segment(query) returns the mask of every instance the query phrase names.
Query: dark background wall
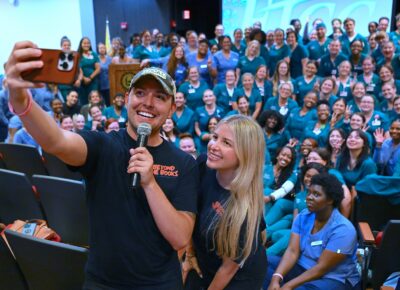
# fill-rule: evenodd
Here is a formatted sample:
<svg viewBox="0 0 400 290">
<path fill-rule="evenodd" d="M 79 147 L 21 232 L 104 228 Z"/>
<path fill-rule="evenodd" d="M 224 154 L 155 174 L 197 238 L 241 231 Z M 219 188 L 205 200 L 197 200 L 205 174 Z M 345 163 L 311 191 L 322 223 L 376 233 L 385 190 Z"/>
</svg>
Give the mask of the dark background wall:
<svg viewBox="0 0 400 290">
<path fill-rule="evenodd" d="M 187 29 L 194 29 L 199 32 L 203 32 L 212 38 L 215 25 L 221 21 L 221 4 L 222 0 L 93 0 L 94 13 L 95 17 L 96 38 L 98 42 L 104 42 L 105 36 L 105 27 L 106 17 L 108 16 L 111 37 L 120 36 L 124 41 L 127 44 L 131 35 L 136 32 L 140 32 L 145 29 L 149 29 L 158 28 L 161 32 L 166 33 L 173 31 L 183 34 Z M 191 20 L 184 20 L 182 13 L 185 9 L 190 10 Z M 120 27 L 120 22 L 128 22 L 128 29 L 123 31 Z M 174 21 L 176 24 L 176 28 L 170 26 Z"/>
<path fill-rule="evenodd" d="M 98 42 L 100 41 L 104 42 L 105 34 L 105 26 L 106 16 L 108 16 L 110 23 L 110 31 L 111 37 L 120 36 L 128 44 L 130 35 L 136 32 L 140 32 L 145 29 L 152 29 L 156 27 L 163 33 L 168 33 L 173 30 L 183 35 L 186 30 L 193 29 L 199 32 L 205 33 L 209 38 L 213 37 L 215 24 L 222 22 L 222 0 L 93 0 L 95 20 L 96 38 Z M 393 0 L 393 19 L 396 14 L 400 12 L 400 4 L 396 4 L 396 0 Z M 189 10 L 191 15 L 191 20 L 184 20 L 182 14 L 183 10 Z M 120 23 L 125 21 L 128 22 L 128 29 L 123 31 L 120 27 Z M 392 29 L 396 27 L 393 20 Z M 175 28 L 173 24 L 176 24 Z"/>
</svg>

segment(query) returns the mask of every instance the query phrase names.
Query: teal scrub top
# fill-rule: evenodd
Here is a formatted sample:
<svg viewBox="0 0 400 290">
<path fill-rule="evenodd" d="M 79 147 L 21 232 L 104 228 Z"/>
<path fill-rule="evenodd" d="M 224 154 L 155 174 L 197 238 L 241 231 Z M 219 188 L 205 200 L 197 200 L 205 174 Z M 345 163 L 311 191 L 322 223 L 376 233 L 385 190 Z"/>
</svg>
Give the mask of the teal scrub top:
<svg viewBox="0 0 400 290">
<path fill-rule="evenodd" d="M 352 55 L 351 54 L 350 44 L 351 42 L 348 36 L 347 36 L 345 32 L 340 38 L 340 41 L 342 45 L 342 53 L 348 56 Z M 357 33 L 353 40 L 360 40 L 363 44 L 363 48 L 362 53 L 365 54 L 369 54 L 369 44 L 366 38 L 362 36 L 363 35 Z"/>
<path fill-rule="evenodd" d="M 302 108 L 298 107 L 298 108 L 293 109 L 290 113 L 285 126 L 286 131 L 288 131 L 290 138 L 295 138 L 299 141 L 302 137 L 304 129 L 307 125 L 309 123 L 317 120 L 317 113 L 315 108 L 307 112 L 307 113 L 301 117 L 300 112 Z"/>
<path fill-rule="evenodd" d="M 297 103 L 293 99 L 289 98 L 286 105 L 281 107 L 280 105 L 279 107 L 279 97 L 271 97 L 265 104 L 263 110 L 274 110 L 279 112 L 284 118 L 285 122 L 289 116 L 291 111 L 298 107 Z"/>
<path fill-rule="evenodd" d="M 256 73 L 257 68 L 261 65 L 265 65 L 266 64 L 263 58 L 259 56 L 250 61 L 247 56 L 243 56 L 242 58 L 241 56 L 237 65 L 237 68 L 240 69 L 240 78 L 245 73 L 250 73 L 253 75 L 257 74 Z"/>
<path fill-rule="evenodd" d="M 225 83 L 221 83 L 214 86 L 213 90 L 214 94 L 216 97 L 217 101 L 217 105 L 223 108 L 225 112 L 227 112 L 231 110 L 231 105 L 233 101 L 233 97 L 235 89 L 237 88 L 234 88 L 231 95 L 229 93 L 227 87 Z"/>
<path fill-rule="evenodd" d="M 315 139 L 318 143 L 318 147 L 326 147 L 328 142 L 328 137 L 330 129 L 330 127 L 329 122 L 325 124 L 325 128 L 321 128 L 315 129 L 315 127 L 318 121 L 312 121 L 314 122 L 309 122 L 307 126 L 305 127 L 303 132 L 303 136 L 300 141 L 301 143 L 304 139 L 308 138 L 312 138 Z"/>
<path fill-rule="evenodd" d="M 253 113 L 255 109 L 257 103 L 262 103 L 262 99 L 260 93 L 258 89 L 254 84 L 251 93 L 250 97 L 246 95 L 249 99 L 249 110 Z M 245 93 L 243 88 L 237 88 L 234 92 L 232 100 L 233 102 L 237 102 L 237 99 L 241 96 L 245 95 Z"/>
<path fill-rule="evenodd" d="M 367 157 L 361 164 L 359 167 L 352 170 L 348 169 L 347 166 L 344 170 L 339 168 L 341 160 L 339 155 L 338 159 L 336 169 L 340 170 L 341 173 L 349 189 L 357 184 L 357 182 L 361 180 L 366 176 L 370 174 L 373 174 L 377 172 L 377 168 L 375 163 L 372 159 L 371 157 Z"/>
<path fill-rule="evenodd" d="M 185 95 L 186 99 L 186 105 L 191 109 L 194 111 L 199 107 L 203 106 L 204 104 L 203 99 L 202 101 L 204 91 L 208 89 L 210 89 L 209 88 L 206 82 L 202 80 L 200 80 L 200 84 L 198 88 L 193 87 L 189 81 L 182 83 L 178 90 L 178 91 L 183 93 Z"/>
<path fill-rule="evenodd" d="M 151 51 L 142 45 L 139 45 L 135 50 L 133 54 L 133 58 L 136 59 L 142 60 L 145 59 L 155 59 L 160 57 L 160 54 L 153 46 Z"/>
<path fill-rule="evenodd" d="M 302 107 L 304 98 L 307 93 L 312 90 L 315 84 L 320 78 L 316 76 L 309 82 L 307 83 L 304 77 L 305 76 L 299 76 L 298 78 L 294 80 L 293 85 L 294 83 L 294 89 L 296 96 L 296 100 L 299 106 Z"/>
<path fill-rule="evenodd" d="M 317 60 L 321 58 L 324 55 L 329 52 L 328 49 L 329 44 L 332 40 L 328 38 L 327 38 L 325 42 L 321 45 L 318 41 L 319 40 L 314 40 L 310 41 L 307 45 L 308 55 L 309 53 L 309 59 L 313 60 Z"/>
<path fill-rule="evenodd" d="M 333 62 L 331 61 L 329 52 L 323 56 L 322 55 L 318 71 L 318 75 L 322 77 L 326 77 L 331 76 L 333 75 L 338 76 L 338 67 L 341 62 L 345 60 L 348 60 L 347 56 L 341 53 L 338 54 Z"/>
<path fill-rule="evenodd" d="M 91 50 L 91 55 L 89 56 L 82 55 L 80 59 L 80 67 L 82 70 L 83 74 L 85 77 L 89 77 L 95 70 L 95 63 L 100 63 L 100 60 L 96 52 L 92 51 Z"/>
<path fill-rule="evenodd" d="M 194 111 L 189 108 L 185 106 L 180 117 L 179 118 L 175 111 L 172 116 L 172 119 L 175 123 L 180 133 L 189 133 L 193 135 L 194 131 Z"/>
<path fill-rule="evenodd" d="M 269 53 L 269 62 L 267 66 L 269 70 L 269 74 L 271 78 L 273 74 L 274 74 L 276 66 L 278 62 L 286 57 L 290 57 L 290 49 L 288 45 L 287 44 L 283 44 L 280 48 L 276 48 L 275 44 L 270 48 Z"/>
<path fill-rule="evenodd" d="M 304 46 L 300 44 L 298 44 L 295 49 L 291 51 L 290 58 L 290 74 L 292 79 L 298 78 L 299 77 L 303 75 L 303 73 L 302 60 L 308 58 L 308 52 Z"/>
</svg>

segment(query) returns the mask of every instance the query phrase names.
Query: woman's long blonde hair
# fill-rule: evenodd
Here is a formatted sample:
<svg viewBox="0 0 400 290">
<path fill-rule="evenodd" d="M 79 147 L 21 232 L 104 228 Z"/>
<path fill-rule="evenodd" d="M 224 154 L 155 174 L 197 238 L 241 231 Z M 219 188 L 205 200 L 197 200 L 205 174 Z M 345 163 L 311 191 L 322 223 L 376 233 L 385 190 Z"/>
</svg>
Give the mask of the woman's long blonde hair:
<svg viewBox="0 0 400 290">
<path fill-rule="evenodd" d="M 263 133 L 261 128 L 254 120 L 249 117 L 241 115 L 235 115 L 222 119 L 218 125 L 225 124 L 233 131 L 235 146 L 234 148 L 239 161 L 239 165 L 236 171 L 236 175 L 230 186 L 231 195 L 224 204 L 224 212 L 217 222 L 214 231 L 214 247 L 216 246 L 217 253 L 220 257 L 224 256 L 235 260 L 239 259 L 243 262 L 251 254 L 254 238 L 258 243 L 258 236 L 260 221 L 263 216 L 263 188 L 262 179 L 264 159 L 265 143 Z M 240 249 L 239 242 L 242 226 L 244 235 L 243 242 L 244 247 Z"/>
</svg>

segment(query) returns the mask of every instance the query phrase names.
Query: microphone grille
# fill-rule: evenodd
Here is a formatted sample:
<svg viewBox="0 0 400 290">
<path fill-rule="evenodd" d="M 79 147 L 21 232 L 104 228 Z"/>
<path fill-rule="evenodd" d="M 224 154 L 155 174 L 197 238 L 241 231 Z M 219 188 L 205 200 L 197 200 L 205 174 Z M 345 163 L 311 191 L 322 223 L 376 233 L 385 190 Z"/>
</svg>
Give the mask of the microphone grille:
<svg viewBox="0 0 400 290">
<path fill-rule="evenodd" d="M 146 135 L 146 136 L 150 135 L 150 134 L 152 130 L 152 128 L 150 124 L 146 123 L 140 123 L 137 130 L 137 134 L 140 135 Z"/>
</svg>

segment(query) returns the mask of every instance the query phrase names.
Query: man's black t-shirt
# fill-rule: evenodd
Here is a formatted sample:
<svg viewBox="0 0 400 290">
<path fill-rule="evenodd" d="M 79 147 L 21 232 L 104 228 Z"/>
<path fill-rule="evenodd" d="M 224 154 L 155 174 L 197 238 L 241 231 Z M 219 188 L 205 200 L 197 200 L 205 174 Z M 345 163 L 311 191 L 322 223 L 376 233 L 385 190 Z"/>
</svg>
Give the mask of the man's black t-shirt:
<svg viewBox="0 0 400 290">
<path fill-rule="evenodd" d="M 216 177 L 216 171 L 208 168 L 203 163 L 204 155 L 197 158 L 200 165 L 201 179 L 198 206 L 198 212 L 193 237 L 193 241 L 195 246 L 196 256 L 203 274 L 203 286 L 208 287 L 222 263 L 222 259 L 216 254 L 216 246 L 213 241 L 214 239 L 213 234 L 216 222 L 224 211 L 224 204 L 230 195 L 229 191 L 220 186 Z M 239 269 L 225 289 L 244 289 L 249 290 L 256 289 L 260 289 L 266 272 L 267 264 L 266 253 L 261 240 L 260 232 L 265 229 L 265 223 L 262 217 L 259 231 L 254 240 L 252 252 Z M 244 242 L 244 231 L 241 229 L 239 245 L 242 246 Z M 243 261 L 236 261 L 235 262 L 240 263 Z"/>
<path fill-rule="evenodd" d="M 86 163 L 78 169 L 87 179 L 90 232 L 90 251 L 86 271 L 90 280 L 118 289 L 133 289 L 137 287 L 149 285 L 149 289 L 165 289 L 160 285 L 176 285 L 177 281 L 181 282 L 180 268 L 176 252 L 162 235 L 158 229 L 150 209 L 143 188 L 133 190 L 131 186 L 131 176 L 126 172 L 130 156 L 129 149 L 138 147 L 136 141 L 131 138 L 125 130 L 109 133 L 80 131 L 87 145 L 88 153 Z M 198 182 L 198 169 L 195 161 L 191 156 L 176 148 L 168 142 L 164 141 L 161 145 L 154 147 L 147 147 L 154 159 L 153 172 L 157 182 L 173 206 L 179 211 L 185 211 L 196 213 Z"/>
</svg>

